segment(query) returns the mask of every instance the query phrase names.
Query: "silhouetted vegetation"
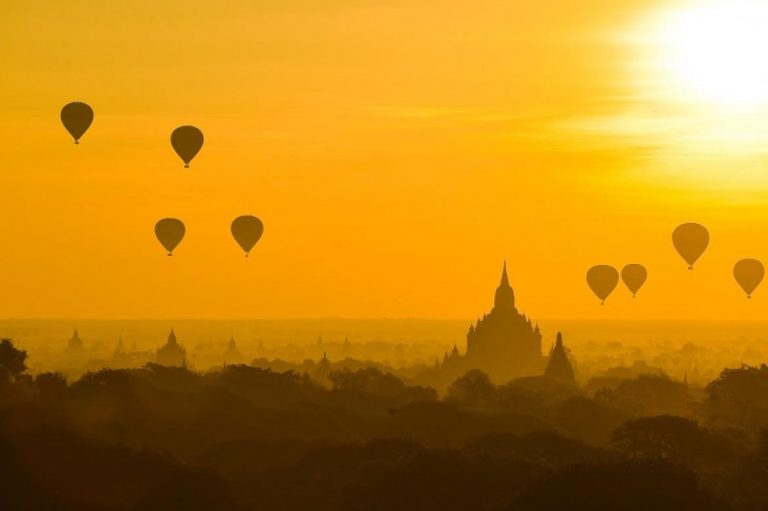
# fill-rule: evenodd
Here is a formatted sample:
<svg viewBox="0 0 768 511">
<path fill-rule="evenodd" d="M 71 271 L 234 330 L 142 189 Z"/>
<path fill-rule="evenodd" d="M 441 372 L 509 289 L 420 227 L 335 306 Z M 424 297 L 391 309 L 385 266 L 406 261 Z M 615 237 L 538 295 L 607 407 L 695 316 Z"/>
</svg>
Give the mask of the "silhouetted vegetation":
<svg viewBox="0 0 768 511">
<path fill-rule="evenodd" d="M 112 510 L 192 509 L 317 510 L 549 510 L 554 509 L 667 510 L 752 510 L 768 508 L 768 367 L 728 369 L 701 391 L 659 375 L 598 379 L 581 389 L 571 382 L 544 377 L 521 378 L 499 385 L 481 370 L 471 370 L 454 381 L 442 398 L 433 388 L 410 385 L 399 376 L 376 367 L 344 368 L 311 374 L 232 364 L 207 373 L 153 364 L 137 369 L 101 369 L 70 382 L 60 373 L 27 374 L 25 353 L 6 340 L 0 342 L 0 474 L 5 484 L 0 496 L 0 509 Z"/>
</svg>

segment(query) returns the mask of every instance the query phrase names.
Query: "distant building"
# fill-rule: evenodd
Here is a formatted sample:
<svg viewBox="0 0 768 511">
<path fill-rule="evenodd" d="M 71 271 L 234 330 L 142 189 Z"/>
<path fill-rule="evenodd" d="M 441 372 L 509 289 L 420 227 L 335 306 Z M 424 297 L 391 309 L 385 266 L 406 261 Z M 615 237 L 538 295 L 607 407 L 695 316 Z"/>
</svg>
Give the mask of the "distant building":
<svg viewBox="0 0 768 511">
<path fill-rule="evenodd" d="M 552 350 L 544 375 L 546 377 L 570 383 L 575 383 L 575 375 L 564 346 L 562 334 L 558 332 L 555 345 Z"/>
<path fill-rule="evenodd" d="M 443 361 L 444 364 L 453 363 L 461 363 L 463 360 L 457 347 L 455 343 L 450 353 L 447 350 L 444 352 Z"/>
<path fill-rule="evenodd" d="M 234 337 L 233 335 L 230 340 L 226 351 L 224 354 L 224 360 L 225 364 L 239 364 L 243 362 L 243 357 L 237 348 Z"/>
<path fill-rule="evenodd" d="M 326 353 L 323 353 L 323 357 L 317 364 L 314 370 L 313 378 L 318 381 L 324 384 L 329 383 L 329 376 L 331 372 L 331 364 L 328 358 Z"/>
<path fill-rule="evenodd" d="M 516 308 L 515 295 L 508 278 L 506 263 L 504 263 L 500 283 L 496 290 L 493 308 L 475 323 L 470 325 L 467 337 L 466 352 L 462 355 L 456 344 L 450 352 L 446 351 L 439 369 L 442 374 L 439 379 L 454 379 L 472 369 L 479 369 L 487 373 L 497 382 L 503 382 L 519 377 L 541 375 L 546 365 L 546 359 L 542 354 L 541 344 L 542 336 L 538 326 L 533 324 L 530 319 Z"/>
<path fill-rule="evenodd" d="M 122 335 L 119 339 L 117 344 L 113 353 L 113 358 L 117 358 L 125 354 L 125 352 L 123 340 Z"/>
<path fill-rule="evenodd" d="M 533 325 L 530 319 L 516 308 L 514 291 L 509 283 L 506 264 L 504 262 L 500 283 L 495 292 L 494 305 L 491 311 L 485 315 L 469 328 L 467 335 L 467 348 L 464 357 L 467 369 L 477 368 L 487 372 L 492 378 L 502 381 L 517 377 L 541 374 L 545 360 L 542 354 L 541 346 L 542 336 L 538 325 Z M 455 349 L 451 356 L 458 354 Z"/>
<path fill-rule="evenodd" d="M 74 352 L 78 352 L 83 350 L 83 343 L 80 337 L 77 329 L 75 328 L 72 336 L 67 345 L 67 351 Z"/>
<path fill-rule="evenodd" d="M 112 360 L 109 364 L 110 367 L 115 368 L 126 368 L 138 366 L 134 354 L 127 351 L 124 346 L 123 338 L 120 337 L 113 352 Z"/>
<path fill-rule="evenodd" d="M 173 329 L 172 329 L 168 337 L 167 343 L 157 350 L 156 357 L 156 363 L 160 365 L 169 366 L 186 366 L 186 351 L 182 345 L 178 344 L 176 336 Z"/>
</svg>

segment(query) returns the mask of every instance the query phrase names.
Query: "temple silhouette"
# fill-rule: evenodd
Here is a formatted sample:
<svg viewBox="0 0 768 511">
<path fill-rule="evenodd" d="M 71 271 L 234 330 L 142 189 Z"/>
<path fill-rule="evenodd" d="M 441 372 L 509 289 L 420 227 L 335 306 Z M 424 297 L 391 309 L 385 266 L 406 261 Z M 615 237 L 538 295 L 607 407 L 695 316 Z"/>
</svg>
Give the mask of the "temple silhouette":
<svg viewBox="0 0 768 511">
<path fill-rule="evenodd" d="M 461 354 L 458 347 L 454 346 L 450 353 L 445 353 L 442 365 L 442 369 L 454 374 L 471 369 L 481 369 L 490 375 L 495 381 L 504 381 L 525 376 L 540 376 L 546 367 L 547 357 L 542 356 L 542 335 L 538 326 L 517 309 L 514 291 L 509 282 L 506 261 L 503 268 L 500 282 L 495 293 L 493 308 L 469 327 L 465 354 Z"/>
<path fill-rule="evenodd" d="M 544 375 L 544 376 L 568 383 L 575 383 L 575 374 L 572 366 L 570 362 L 563 343 L 563 338 L 562 333 L 558 332 L 555 344 L 550 355 Z"/>
<path fill-rule="evenodd" d="M 235 341 L 234 336 L 231 336 L 226 350 L 223 356 L 225 365 L 230 364 L 239 364 L 243 362 L 244 358 L 238 349 Z"/>
<path fill-rule="evenodd" d="M 69 340 L 67 344 L 67 352 L 79 352 L 83 350 L 84 346 L 82 341 L 79 335 L 77 328 L 75 328 L 72 336 Z"/>
<path fill-rule="evenodd" d="M 171 328 L 166 344 L 157 350 L 156 355 L 156 363 L 160 365 L 169 366 L 181 366 L 186 367 L 186 349 L 178 343 L 174 330 Z"/>
</svg>

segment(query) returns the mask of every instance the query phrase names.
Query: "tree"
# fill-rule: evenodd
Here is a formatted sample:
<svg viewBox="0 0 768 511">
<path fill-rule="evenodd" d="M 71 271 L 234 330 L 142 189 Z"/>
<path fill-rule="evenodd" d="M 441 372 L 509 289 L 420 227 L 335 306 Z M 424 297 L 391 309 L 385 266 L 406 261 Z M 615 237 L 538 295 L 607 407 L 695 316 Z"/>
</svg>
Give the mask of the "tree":
<svg viewBox="0 0 768 511">
<path fill-rule="evenodd" d="M 744 366 L 738 369 L 725 369 L 717 379 L 709 383 L 705 388 L 707 396 L 705 406 L 711 422 L 727 425 L 735 425 L 744 427 L 755 432 L 768 424 L 768 367 L 764 364 L 759 367 Z"/>
<path fill-rule="evenodd" d="M 563 428 L 570 434 L 583 441 L 598 445 L 607 444 L 613 431 L 628 418 L 626 413 L 598 401 L 581 396 L 576 396 L 566 400 L 557 406 L 554 411 L 554 417 L 557 424 Z"/>
<path fill-rule="evenodd" d="M 558 509 L 577 511 L 609 510 L 614 511 L 631 511 L 648 510 L 663 511 L 682 510 L 717 511 L 728 509 L 704 490 L 693 472 L 661 461 L 622 461 L 610 463 L 578 464 L 561 470 L 525 491 L 512 505 L 511 511 L 546 511 Z"/>
<path fill-rule="evenodd" d="M 657 416 L 627 421 L 615 430 L 610 441 L 613 447 L 632 458 L 649 459 L 662 459 L 680 465 L 685 465 L 695 469 L 709 467 L 721 469 L 734 461 L 739 453 L 739 446 L 726 436 L 702 427 L 695 421 L 681 417 L 669 416 Z"/>
<path fill-rule="evenodd" d="M 39 394 L 45 398 L 53 399 L 57 399 L 65 394 L 68 386 L 66 376 L 59 372 L 48 372 L 37 375 L 34 381 L 34 385 Z"/>
<path fill-rule="evenodd" d="M 599 396 L 610 404 L 632 415 L 639 416 L 651 416 L 668 414 L 675 415 L 682 415 L 688 412 L 688 408 L 692 399 L 688 387 L 682 383 L 672 380 L 666 376 L 650 375 L 641 375 L 635 379 L 623 381 L 609 394 Z"/>
<path fill-rule="evenodd" d="M 331 372 L 328 376 L 332 383 L 334 391 L 348 392 L 357 394 L 390 398 L 396 398 L 401 396 L 406 390 L 406 385 L 398 377 L 388 373 L 384 373 L 378 369 L 372 367 L 355 371 L 344 370 Z"/>
<path fill-rule="evenodd" d="M 27 368 L 25 364 L 27 357 L 26 351 L 20 350 L 15 347 L 10 339 L 2 339 L 0 342 L 0 382 L 6 382 L 15 383 L 23 375 Z"/>
<path fill-rule="evenodd" d="M 492 382 L 488 374 L 478 369 L 472 369 L 456 380 L 451 384 L 448 390 L 447 400 L 465 404 L 478 404 L 479 402 L 486 401 L 491 398 L 496 390 L 496 386 Z"/>
<path fill-rule="evenodd" d="M 332 384 L 332 390 L 326 397 L 336 406 L 340 405 L 344 407 L 360 410 L 369 408 L 374 409 L 384 406 L 388 407 L 399 406 L 413 402 L 433 401 L 437 399 L 437 392 L 430 387 L 408 386 L 398 377 L 392 374 L 373 367 L 368 367 L 354 371 L 345 368 L 338 371 L 332 371 L 328 377 Z"/>
</svg>

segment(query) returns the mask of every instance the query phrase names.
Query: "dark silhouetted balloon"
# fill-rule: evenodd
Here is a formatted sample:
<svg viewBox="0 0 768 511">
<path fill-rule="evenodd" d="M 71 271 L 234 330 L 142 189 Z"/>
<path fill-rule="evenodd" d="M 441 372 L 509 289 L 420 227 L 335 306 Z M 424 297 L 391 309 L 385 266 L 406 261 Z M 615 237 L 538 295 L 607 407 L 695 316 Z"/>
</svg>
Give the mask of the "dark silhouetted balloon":
<svg viewBox="0 0 768 511">
<path fill-rule="evenodd" d="M 623 281 L 626 286 L 632 293 L 634 298 L 645 282 L 648 274 L 646 269 L 643 265 L 637 264 L 628 264 L 622 269 L 621 276 Z"/>
<path fill-rule="evenodd" d="M 188 168 L 191 161 L 198 153 L 203 146 L 204 138 L 203 133 L 197 127 L 191 126 L 182 126 L 175 129 L 171 135 L 171 143 L 178 156 L 185 162 L 185 168 Z"/>
<path fill-rule="evenodd" d="M 179 244 L 182 240 L 185 234 L 185 227 L 182 221 L 174 218 L 164 218 L 157 222 L 155 229 L 156 237 L 167 251 L 169 256 L 171 256 L 173 251 Z"/>
<path fill-rule="evenodd" d="M 687 223 L 679 226 L 673 231 L 673 244 L 679 254 L 689 264 L 689 270 L 692 270 L 694 264 L 705 251 L 709 243 L 709 233 L 705 227 L 696 223 Z"/>
<path fill-rule="evenodd" d="M 94 116 L 94 112 L 90 106 L 81 102 L 71 102 L 64 106 L 61 111 L 60 116 L 63 125 L 74 139 L 75 144 L 79 144 L 79 140 L 85 133 L 92 123 Z"/>
<path fill-rule="evenodd" d="M 615 288 L 619 280 L 619 274 L 617 270 L 611 266 L 605 265 L 598 265 L 589 269 L 587 273 L 587 283 L 596 296 L 600 299 L 603 304 Z"/>
<path fill-rule="evenodd" d="M 747 295 L 750 299 L 753 292 L 763 280 L 765 273 L 764 265 L 760 261 L 753 259 L 742 259 L 736 263 L 733 270 L 734 278 Z"/>
<path fill-rule="evenodd" d="M 233 236 L 236 241 L 244 251 L 247 258 L 250 251 L 260 239 L 264 230 L 262 221 L 254 216 L 247 215 L 238 217 L 231 223 L 231 231 Z"/>
</svg>

